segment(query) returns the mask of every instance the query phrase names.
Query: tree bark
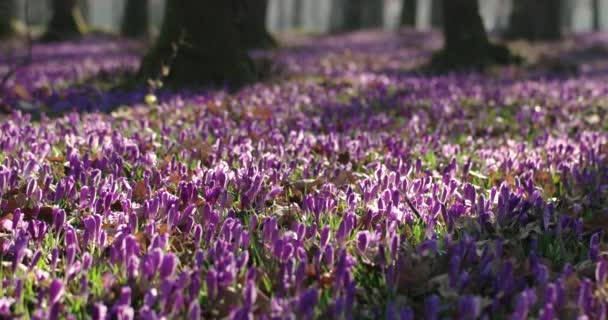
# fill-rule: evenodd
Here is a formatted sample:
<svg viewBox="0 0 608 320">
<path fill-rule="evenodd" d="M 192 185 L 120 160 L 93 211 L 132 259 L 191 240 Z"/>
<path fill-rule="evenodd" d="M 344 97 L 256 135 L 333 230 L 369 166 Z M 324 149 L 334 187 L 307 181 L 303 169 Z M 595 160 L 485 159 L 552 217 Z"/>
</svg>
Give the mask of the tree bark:
<svg viewBox="0 0 608 320">
<path fill-rule="evenodd" d="M 15 32 L 13 21 L 15 17 L 16 13 L 16 2 L 13 0 L 3 0 L 0 3 L 0 39 L 5 38 L 13 36 Z"/>
<path fill-rule="evenodd" d="M 268 30 L 266 25 L 268 8 L 268 0 L 247 0 L 242 9 L 243 13 L 243 17 L 239 27 L 242 35 L 241 40 L 245 49 L 262 48 L 272 48 L 278 46 L 275 40 Z"/>
<path fill-rule="evenodd" d="M 302 27 L 303 23 L 303 17 L 304 1 L 302 0 L 295 0 L 294 2 L 293 9 L 293 13 L 292 17 L 294 26 L 300 28 L 298 27 Z"/>
<path fill-rule="evenodd" d="M 159 38 L 155 46 L 143 59 L 138 76 L 141 81 L 162 77 L 162 82 L 172 87 L 181 86 L 206 85 L 224 85 L 239 86 L 247 82 L 254 80 L 255 76 L 252 63 L 247 55 L 240 38 L 239 26 L 235 20 L 237 9 L 233 1 L 203 0 L 166 0 L 164 18 Z"/>
<path fill-rule="evenodd" d="M 400 20 L 400 26 L 416 27 L 417 19 L 417 0 L 403 0 L 403 3 L 401 11 Z"/>
<path fill-rule="evenodd" d="M 537 0 L 533 1 L 525 0 L 514 0 L 509 25 L 509 29 L 505 37 L 512 39 L 523 39 L 532 41 L 539 40 L 557 40 L 561 38 L 561 1 L 557 0 Z"/>
<path fill-rule="evenodd" d="M 598 32 L 601 28 L 601 14 L 600 1 L 598 0 L 592 0 L 592 5 L 593 25 L 593 30 Z"/>
<path fill-rule="evenodd" d="M 445 43 L 443 49 L 433 57 L 432 66 L 438 70 L 473 68 L 479 69 L 492 64 L 506 64 L 516 61 L 506 47 L 497 45 L 490 43 L 482 21 L 477 0 L 444 0 L 442 5 L 443 7 L 443 31 Z"/>
<path fill-rule="evenodd" d="M 353 31 L 362 28 L 363 24 L 363 0 L 346 0 L 344 3 L 344 20 L 341 32 L 342 31 Z"/>
<path fill-rule="evenodd" d="M 444 19 L 444 15 L 443 4 L 442 0 L 432 0 L 431 3 L 431 7 L 430 22 L 432 27 L 437 28 L 441 27 L 443 25 Z"/>
<path fill-rule="evenodd" d="M 128 38 L 146 38 L 149 34 L 149 0 L 126 0 L 121 27 L 121 35 Z"/>
<path fill-rule="evenodd" d="M 90 9 L 89 5 L 88 0 L 78 0 L 77 5 L 78 6 L 82 16 L 84 23 L 88 25 L 90 20 Z"/>
<path fill-rule="evenodd" d="M 42 36 L 41 40 L 47 42 L 68 40 L 78 38 L 84 34 L 86 27 L 84 21 L 77 5 L 77 0 L 52 0 L 52 14 L 50 22 L 47 27 L 46 33 Z"/>
<path fill-rule="evenodd" d="M 384 18 L 384 12 L 383 0 L 364 0 L 361 10 L 362 10 L 361 17 L 362 15 L 362 28 L 380 28 L 383 26 Z"/>
<path fill-rule="evenodd" d="M 331 33 L 342 32 L 344 24 L 344 8 L 345 10 L 344 0 L 332 0 L 331 3 L 329 16 L 330 18 L 329 25 L 329 29 Z"/>
</svg>

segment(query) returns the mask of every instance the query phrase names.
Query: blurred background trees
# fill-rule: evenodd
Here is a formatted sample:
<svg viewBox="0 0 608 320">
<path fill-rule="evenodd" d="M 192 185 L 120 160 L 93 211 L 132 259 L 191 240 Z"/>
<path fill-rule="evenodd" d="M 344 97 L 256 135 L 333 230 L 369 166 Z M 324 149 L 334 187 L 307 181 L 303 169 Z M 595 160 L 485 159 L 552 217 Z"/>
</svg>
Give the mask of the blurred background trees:
<svg viewBox="0 0 608 320">
<path fill-rule="evenodd" d="M 395 29 L 402 25 L 411 25 L 414 20 L 418 29 L 440 28 L 442 21 L 441 0 L 267 0 L 266 27 L 271 32 L 307 32 L 324 33 L 334 31 L 339 32 L 372 28 Z M 607 0 L 479 0 L 479 8 L 486 30 L 493 31 L 518 28 L 508 28 L 509 20 L 537 24 L 528 35 L 522 34 L 521 30 L 508 30 L 521 38 L 546 38 L 545 34 L 556 35 L 556 30 L 563 32 L 584 32 L 602 28 L 605 15 L 601 13 L 608 9 Z M 164 0 L 68 0 L 29 0 L 30 12 L 30 23 L 41 28 L 49 25 L 54 12 L 53 8 L 55 4 L 76 2 L 80 17 L 94 30 L 111 31 L 126 34 L 131 34 L 130 28 L 136 26 L 148 17 L 148 30 L 152 36 L 158 33 L 162 23 Z M 10 15 L 12 3 L 14 17 L 20 21 L 24 20 L 23 0 L 1 0 L 0 5 L 5 6 L 0 12 L 0 24 L 7 26 L 7 14 Z M 130 14 L 125 13 L 135 7 L 142 8 Z M 123 21 L 126 16 L 135 17 L 127 23 Z M 543 23 L 547 25 L 547 31 L 540 27 Z M 525 18 L 532 14 L 536 19 Z M 511 8 L 524 10 L 514 10 L 512 15 Z M 58 13 L 67 12 L 59 9 Z M 247 3 L 252 1 L 237 1 Z M 407 10 L 401 8 L 412 8 Z"/>
<path fill-rule="evenodd" d="M 86 30 L 86 25 L 78 4 L 78 0 L 51 0 L 51 11 L 52 13 L 50 21 L 47 26 L 44 34 L 41 38 L 42 41 L 60 41 L 72 39 L 80 37 Z"/>
<path fill-rule="evenodd" d="M 254 79 L 254 71 L 246 51 L 239 26 L 239 16 L 234 14 L 243 9 L 235 7 L 234 1 L 200 0 L 168 0 L 166 4 L 163 23 L 160 34 L 156 43 L 143 59 L 138 77 L 143 81 L 162 78 L 164 83 L 174 86 L 185 86 L 199 84 L 205 85 L 209 84 L 218 85 L 231 84 L 236 85 L 250 81 Z"/>
<path fill-rule="evenodd" d="M 563 5 L 562 0 L 537 0 L 533 1 L 525 0 L 513 0 L 511 13 L 510 17 L 509 28 L 506 35 L 509 38 L 519 38 L 527 40 L 556 40 L 561 38 L 562 33 L 561 12 Z"/>
<path fill-rule="evenodd" d="M 529 41 L 559 40 L 568 33 L 601 29 L 605 0 L 359 0 L 238 0 L 231 1 L 191 0 L 29 0 L 28 20 L 41 41 L 60 41 L 80 38 L 88 29 L 135 39 L 156 38 L 156 43 L 143 60 L 139 75 L 141 79 L 164 77 L 168 83 L 242 83 L 254 78 L 255 72 L 246 51 L 255 48 L 271 48 L 277 46 L 273 32 L 298 33 L 316 33 L 349 32 L 367 29 L 396 29 L 402 26 L 424 30 L 435 29 L 444 33 L 445 47 L 436 55 L 434 61 L 445 67 L 477 67 L 489 64 L 512 62 L 512 57 L 508 50 L 491 39 L 521 39 Z M 17 21 L 24 21 L 24 0 L 0 0 L 0 37 L 9 37 L 19 30 Z"/>
<path fill-rule="evenodd" d="M 149 0 L 126 0 L 121 25 L 121 35 L 128 38 L 146 38 L 149 34 L 149 29 L 150 25 L 149 20 Z"/>
<path fill-rule="evenodd" d="M 17 4 L 15 0 L 2 0 L 0 3 L 0 38 L 6 38 L 11 36 L 15 33 L 14 26 L 14 21 L 16 17 L 16 6 Z"/>
</svg>

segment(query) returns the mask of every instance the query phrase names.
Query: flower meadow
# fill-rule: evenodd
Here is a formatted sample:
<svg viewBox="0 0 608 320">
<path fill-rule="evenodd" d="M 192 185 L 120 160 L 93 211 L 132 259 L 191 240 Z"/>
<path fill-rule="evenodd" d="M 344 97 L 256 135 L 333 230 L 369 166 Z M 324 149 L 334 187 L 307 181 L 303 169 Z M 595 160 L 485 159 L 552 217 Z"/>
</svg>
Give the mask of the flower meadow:
<svg viewBox="0 0 608 320">
<path fill-rule="evenodd" d="M 99 39 L 34 47 L 32 63 L 19 67 L 0 91 L 0 105 L 11 112 L 0 119 L 0 316 L 39 319 L 484 319 L 605 319 L 608 314 L 608 234 L 608 61 L 596 59 L 567 76 L 545 70 L 511 67 L 489 74 L 463 73 L 429 76 L 415 72 L 440 44 L 435 34 L 421 33 L 396 34 L 367 32 L 295 42 L 282 50 L 252 53 L 272 60 L 277 76 L 234 92 L 215 90 L 151 91 L 145 88 L 111 89 L 109 83 L 136 70 L 141 50 L 137 44 Z M 570 47 L 546 50 L 560 57 L 578 54 L 573 50 L 608 44 L 602 35 L 586 35 L 573 39 Z M 0 75 L 19 63 L 23 53 L 0 58 Z"/>
</svg>

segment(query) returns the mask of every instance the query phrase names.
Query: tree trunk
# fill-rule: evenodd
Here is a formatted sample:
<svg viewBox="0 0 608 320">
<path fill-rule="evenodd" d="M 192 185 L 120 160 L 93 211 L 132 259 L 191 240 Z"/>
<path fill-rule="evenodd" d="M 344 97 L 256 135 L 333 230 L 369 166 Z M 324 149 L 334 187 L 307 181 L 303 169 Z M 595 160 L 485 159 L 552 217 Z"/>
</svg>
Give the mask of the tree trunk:
<svg viewBox="0 0 608 320">
<path fill-rule="evenodd" d="M 332 0 L 330 6 L 330 11 L 329 15 L 330 19 L 329 24 L 329 29 L 331 33 L 342 32 L 344 23 L 344 11 L 345 7 L 344 0 Z"/>
<path fill-rule="evenodd" d="M 84 23 L 88 25 L 90 20 L 90 9 L 88 0 L 78 0 L 77 5 L 78 6 L 82 16 Z"/>
<path fill-rule="evenodd" d="M 416 20 L 417 14 L 417 0 L 403 0 L 403 3 L 401 11 L 400 20 L 400 25 L 410 27 L 416 27 L 417 19 Z"/>
<path fill-rule="evenodd" d="M 490 43 L 482 21 L 477 0 L 444 0 L 442 5 L 444 21 L 443 24 L 443 32 L 445 41 L 443 50 L 434 56 L 432 63 L 434 68 L 439 70 L 469 68 L 482 68 L 488 65 L 497 63 L 502 64 L 512 63 L 514 59 L 506 47 L 495 45 Z"/>
<path fill-rule="evenodd" d="M 52 16 L 50 22 L 47 27 L 46 33 L 42 36 L 41 40 L 47 42 L 68 40 L 80 37 L 85 31 L 86 27 L 77 5 L 77 0 L 52 0 Z"/>
<path fill-rule="evenodd" d="M 302 0 L 295 0 L 294 2 L 293 9 L 293 13 L 292 17 L 294 26 L 298 28 L 302 27 L 303 23 L 303 17 L 304 1 Z"/>
<path fill-rule="evenodd" d="M 601 12 L 600 1 L 598 0 L 592 0 L 592 5 L 593 25 L 593 30 L 598 32 L 601 28 Z"/>
<path fill-rule="evenodd" d="M 243 13 L 243 17 L 239 27 L 241 30 L 241 41 L 245 49 L 260 48 L 272 48 L 278 46 L 275 40 L 269 32 L 266 25 L 268 6 L 268 0 L 247 0 L 242 9 Z"/>
<path fill-rule="evenodd" d="M 534 1 L 524 0 L 514 0 L 510 18 L 509 29 L 505 37 L 512 39 L 523 39 L 532 41 L 537 40 L 556 40 L 561 38 L 561 1 L 557 0 L 538 0 Z"/>
<path fill-rule="evenodd" d="M 288 15 L 289 13 L 286 1 L 284 0 L 279 0 L 277 3 L 277 9 L 278 13 L 277 22 L 277 26 L 279 30 L 284 30 L 289 28 L 290 26 L 289 16 Z"/>
<path fill-rule="evenodd" d="M 562 0 L 562 5 L 561 20 L 562 28 L 566 31 L 571 32 L 572 30 L 572 26 L 573 14 L 575 5 L 573 3 L 574 0 Z"/>
<path fill-rule="evenodd" d="M 444 15 L 443 5 L 442 0 L 432 0 L 431 2 L 431 6 L 430 23 L 432 27 L 437 28 L 442 26 L 444 21 L 443 15 Z"/>
<path fill-rule="evenodd" d="M 121 33 L 124 37 L 137 39 L 138 38 L 146 38 L 149 34 L 149 4 L 148 0 L 126 0 L 121 27 Z"/>
<path fill-rule="evenodd" d="M 236 18 L 237 9 L 232 1 L 204 0 L 166 0 L 164 19 L 159 38 L 155 46 L 143 59 L 139 74 L 139 80 L 158 79 L 162 76 L 162 81 L 170 86 L 213 85 L 227 85 L 238 86 L 250 81 L 254 80 L 255 76 L 252 63 L 247 54 L 240 40 L 240 34 Z"/>
<path fill-rule="evenodd" d="M 383 0 L 364 0 L 362 7 L 362 14 L 361 12 L 362 20 L 362 28 L 379 28 L 383 27 L 384 17 L 384 11 Z"/>
<path fill-rule="evenodd" d="M 342 29 L 341 31 L 353 31 L 362 28 L 363 24 L 363 0 L 346 0 L 344 3 L 344 17 Z"/>
<path fill-rule="evenodd" d="M 15 34 L 15 28 L 14 30 L 13 20 L 16 14 L 16 4 L 14 0 L 3 0 L 0 3 L 0 39 L 9 37 Z"/>
</svg>

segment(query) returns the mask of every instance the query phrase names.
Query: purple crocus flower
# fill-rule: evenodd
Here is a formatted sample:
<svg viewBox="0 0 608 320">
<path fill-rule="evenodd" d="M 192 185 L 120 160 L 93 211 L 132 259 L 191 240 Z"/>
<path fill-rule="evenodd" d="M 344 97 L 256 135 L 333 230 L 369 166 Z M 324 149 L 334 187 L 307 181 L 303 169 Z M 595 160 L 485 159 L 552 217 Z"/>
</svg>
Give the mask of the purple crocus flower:
<svg viewBox="0 0 608 320">
<path fill-rule="evenodd" d="M 162 261 L 159 267 L 159 275 L 161 279 L 168 278 L 166 277 L 171 277 L 174 273 L 176 268 L 177 268 L 178 261 L 174 254 L 170 252 L 168 253 L 167 253 L 163 256 Z"/>
<path fill-rule="evenodd" d="M 435 320 L 439 319 L 440 307 L 440 300 L 438 296 L 436 295 L 432 295 L 425 299 L 424 308 L 425 319 L 434 320 Z"/>
<path fill-rule="evenodd" d="M 359 231 L 356 236 L 358 250 L 363 253 L 367 248 L 369 244 L 370 240 L 370 235 L 369 231 L 365 230 L 366 231 Z"/>
<path fill-rule="evenodd" d="M 57 279 L 55 279 L 50 283 L 48 294 L 49 292 L 49 303 L 52 305 L 56 303 L 62 298 L 63 294 L 63 290 L 64 290 L 62 281 Z"/>
<path fill-rule="evenodd" d="M 127 305 L 121 305 L 117 307 L 116 312 L 116 319 L 119 320 L 130 320 L 134 319 L 135 313 L 133 308 Z"/>
</svg>

